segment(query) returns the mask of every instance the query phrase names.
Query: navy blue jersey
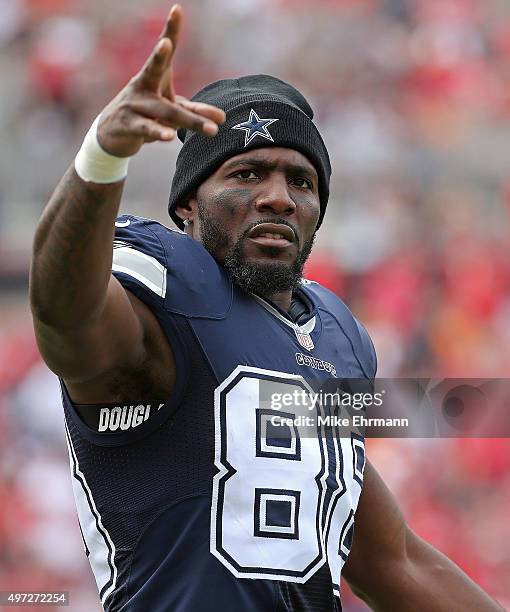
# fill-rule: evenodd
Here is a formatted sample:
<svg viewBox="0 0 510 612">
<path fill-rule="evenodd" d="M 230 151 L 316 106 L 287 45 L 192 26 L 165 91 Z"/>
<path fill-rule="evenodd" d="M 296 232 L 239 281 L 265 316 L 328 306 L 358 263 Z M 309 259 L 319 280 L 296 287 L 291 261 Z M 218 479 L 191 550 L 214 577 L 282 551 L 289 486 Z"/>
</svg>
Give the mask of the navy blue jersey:
<svg viewBox="0 0 510 612">
<path fill-rule="evenodd" d="M 287 394 L 309 392 L 328 377 L 373 379 L 376 367 L 374 350 L 368 334 L 338 297 L 314 282 L 303 281 L 297 291 L 311 312 L 300 325 L 294 324 L 272 305 L 235 287 L 226 272 L 200 244 L 183 233 L 135 216 L 123 216 L 117 220 L 112 272 L 124 287 L 151 307 L 169 341 L 176 359 L 177 382 L 169 398 L 134 398 L 123 406 L 76 407 L 62 386 L 74 491 L 85 547 L 106 611 L 219 611 L 223 612 L 338 611 L 340 574 L 352 542 L 354 518 L 363 480 L 364 444 L 361 436 L 340 437 L 333 426 L 294 424 L 295 409 L 283 401 Z M 305 408 L 311 416 L 324 408 Z M 283 418 L 278 428 L 274 417 Z"/>
</svg>

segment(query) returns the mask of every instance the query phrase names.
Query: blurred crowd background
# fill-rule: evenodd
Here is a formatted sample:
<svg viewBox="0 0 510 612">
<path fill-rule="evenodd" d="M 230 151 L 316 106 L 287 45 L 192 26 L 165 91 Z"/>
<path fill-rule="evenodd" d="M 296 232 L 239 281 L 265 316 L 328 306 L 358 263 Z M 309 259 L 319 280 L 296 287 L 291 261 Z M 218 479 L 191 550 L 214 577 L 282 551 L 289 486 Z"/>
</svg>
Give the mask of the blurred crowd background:
<svg viewBox="0 0 510 612">
<path fill-rule="evenodd" d="M 175 65 L 178 92 L 189 96 L 211 80 L 263 71 L 293 82 L 309 98 L 328 147 L 334 170 L 329 209 L 306 274 L 338 292 L 368 328 L 378 351 L 380 377 L 506 377 L 510 368 L 510 2 L 503 0 L 183 0 L 186 22 Z M 104 105 L 140 67 L 158 35 L 170 4 L 161 1 L 91 0 L 0 0 L 0 589 L 71 590 L 71 610 L 98 610 L 94 581 L 84 554 L 72 497 L 57 381 L 42 364 L 36 349 L 28 310 L 26 289 L 31 240 L 37 220 L 55 184 L 73 158 L 88 126 Z M 412 528 L 451 557 L 506 607 L 510 604 L 510 444 L 505 439 L 453 440 L 371 440 L 368 453 L 397 497 Z M 132 164 L 122 210 L 171 223 L 166 214 L 166 202 L 178 145 L 147 145 Z M 367 608 L 346 591 L 344 609 L 353 612 Z"/>
</svg>

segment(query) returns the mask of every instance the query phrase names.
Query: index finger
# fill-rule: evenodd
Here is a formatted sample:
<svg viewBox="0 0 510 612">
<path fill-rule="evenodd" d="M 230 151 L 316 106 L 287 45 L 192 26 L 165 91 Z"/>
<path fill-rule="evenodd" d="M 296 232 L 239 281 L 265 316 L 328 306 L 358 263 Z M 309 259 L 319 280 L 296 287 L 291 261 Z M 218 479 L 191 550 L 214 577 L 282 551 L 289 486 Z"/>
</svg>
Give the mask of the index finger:
<svg viewBox="0 0 510 612">
<path fill-rule="evenodd" d="M 161 35 L 161 38 L 169 38 L 172 43 L 172 53 L 168 62 L 168 70 L 164 77 L 162 84 L 162 92 L 168 99 L 173 100 L 175 96 L 171 66 L 172 58 L 178 43 L 182 20 L 182 10 L 180 4 L 174 4 L 171 9 Z"/>
<path fill-rule="evenodd" d="M 172 6 L 168 15 L 167 20 L 160 36 L 160 38 L 168 38 L 171 40 L 174 50 L 177 47 L 182 19 L 182 8 L 178 3 Z"/>
</svg>

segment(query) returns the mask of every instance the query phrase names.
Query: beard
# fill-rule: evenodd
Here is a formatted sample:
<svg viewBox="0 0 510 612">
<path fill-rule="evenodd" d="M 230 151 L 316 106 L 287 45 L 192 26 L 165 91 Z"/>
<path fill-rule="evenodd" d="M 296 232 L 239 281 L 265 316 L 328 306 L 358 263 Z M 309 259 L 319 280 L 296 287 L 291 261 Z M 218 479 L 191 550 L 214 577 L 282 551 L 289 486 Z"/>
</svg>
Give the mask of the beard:
<svg viewBox="0 0 510 612">
<path fill-rule="evenodd" d="M 263 263 L 248 260 L 243 253 L 243 243 L 251 229 L 262 222 L 279 223 L 292 227 L 289 223 L 271 218 L 260 219 L 249 226 L 232 246 L 229 235 L 225 232 L 222 226 L 209 215 L 203 202 L 198 201 L 198 214 L 201 225 L 201 240 L 203 245 L 214 258 L 226 268 L 233 282 L 244 291 L 269 298 L 273 295 L 281 292 L 295 289 L 301 280 L 303 269 L 312 249 L 315 238 L 315 234 L 306 242 L 298 253 L 294 261 L 288 264 L 278 261 Z M 281 253 L 280 249 L 268 247 L 265 253 L 275 257 Z M 226 249 L 226 254 L 221 262 L 218 257 L 218 253 L 225 252 Z"/>
</svg>

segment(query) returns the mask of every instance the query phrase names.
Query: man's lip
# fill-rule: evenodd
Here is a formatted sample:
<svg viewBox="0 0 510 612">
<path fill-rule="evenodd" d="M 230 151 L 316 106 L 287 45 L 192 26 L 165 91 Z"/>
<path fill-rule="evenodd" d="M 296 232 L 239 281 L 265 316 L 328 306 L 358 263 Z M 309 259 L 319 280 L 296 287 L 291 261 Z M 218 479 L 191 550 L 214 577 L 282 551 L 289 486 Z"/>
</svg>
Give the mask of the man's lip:
<svg viewBox="0 0 510 612">
<path fill-rule="evenodd" d="M 248 237 L 253 239 L 265 237 L 269 243 L 269 241 L 273 240 L 278 242 L 284 240 L 291 243 L 296 241 L 296 236 L 294 230 L 290 227 L 284 224 L 270 223 L 260 223 L 251 229 L 248 234 Z M 272 234 L 281 236 L 281 238 L 273 238 L 269 236 L 263 236 L 266 234 Z"/>
</svg>

